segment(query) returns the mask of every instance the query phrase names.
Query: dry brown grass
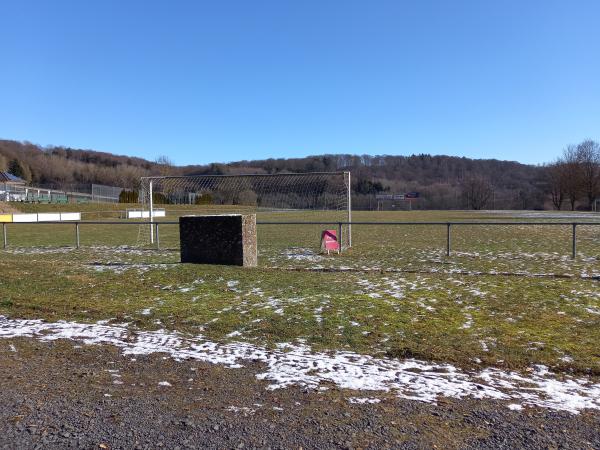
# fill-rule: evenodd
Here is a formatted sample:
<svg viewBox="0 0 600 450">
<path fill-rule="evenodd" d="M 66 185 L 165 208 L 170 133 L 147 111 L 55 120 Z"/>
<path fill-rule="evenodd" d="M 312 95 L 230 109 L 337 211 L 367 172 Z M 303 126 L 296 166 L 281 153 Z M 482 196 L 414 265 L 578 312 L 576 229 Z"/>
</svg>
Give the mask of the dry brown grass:
<svg viewBox="0 0 600 450">
<path fill-rule="evenodd" d="M 18 213 L 19 211 L 9 204 L 5 202 L 0 202 L 0 214 L 7 214 Z"/>
</svg>

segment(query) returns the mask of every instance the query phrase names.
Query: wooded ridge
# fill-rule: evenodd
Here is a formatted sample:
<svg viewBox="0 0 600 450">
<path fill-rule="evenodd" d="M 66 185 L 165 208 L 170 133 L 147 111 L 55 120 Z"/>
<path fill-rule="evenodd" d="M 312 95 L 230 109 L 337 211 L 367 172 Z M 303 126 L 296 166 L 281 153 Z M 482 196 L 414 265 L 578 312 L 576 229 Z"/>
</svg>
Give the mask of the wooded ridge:
<svg viewBox="0 0 600 450">
<path fill-rule="evenodd" d="M 420 192 L 421 196 L 412 206 L 421 209 L 489 208 L 506 209 L 533 209 L 552 208 L 554 203 L 552 179 L 548 166 L 529 165 L 511 161 L 422 154 L 406 156 L 334 155 L 322 155 L 300 158 L 253 160 L 202 165 L 175 166 L 164 156 L 154 161 L 103 152 L 62 147 L 43 147 L 27 142 L 0 140 L 0 170 L 7 170 L 35 185 L 64 189 L 91 183 L 118 186 L 135 191 L 142 176 L 161 175 L 272 173 L 328 171 L 352 171 L 353 206 L 358 209 L 371 209 L 376 207 L 375 194 L 385 192 L 389 193 Z M 590 207 L 581 199 L 577 198 L 573 207 Z M 572 207 L 564 201 L 560 207 Z M 407 206 L 399 203 L 396 209 Z"/>
</svg>

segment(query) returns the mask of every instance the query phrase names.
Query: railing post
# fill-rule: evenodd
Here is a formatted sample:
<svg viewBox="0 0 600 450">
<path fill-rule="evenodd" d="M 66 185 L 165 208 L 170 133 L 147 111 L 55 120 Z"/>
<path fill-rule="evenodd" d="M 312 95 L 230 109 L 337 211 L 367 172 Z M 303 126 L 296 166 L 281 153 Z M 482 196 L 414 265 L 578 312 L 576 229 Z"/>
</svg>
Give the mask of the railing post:
<svg viewBox="0 0 600 450">
<path fill-rule="evenodd" d="M 449 223 L 447 223 L 447 233 L 446 252 L 446 256 L 448 256 L 449 258 L 451 251 L 451 224 Z"/>
<path fill-rule="evenodd" d="M 8 244 L 7 235 L 7 230 L 6 223 L 3 223 L 3 248 L 6 249 Z"/>
<path fill-rule="evenodd" d="M 80 232 L 79 223 L 78 221 L 75 225 L 76 237 L 76 248 L 79 249 L 80 247 Z"/>
<path fill-rule="evenodd" d="M 157 250 L 160 249 L 160 245 L 159 228 L 159 224 L 157 223 L 155 223 L 155 232 L 156 246 Z"/>
<path fill-rule="evenodd" d="M 572 259 L 575 259 L 576 257 L 577 250 L 576 241 L 576 228 L 577 224 L 573 222 L 572 227 Z"/>
<path fill-rule="evenodd" d="M 352 247 L 352 224 L 351 226 L 352 218 L 352 214 L 351 191 L 351 172 L 349 171 L 347 172 L 348 176 L 348 181 L 347 198 L 348 212 L 347 216 L 348 226 L 348 247 Z"/>
<path fill-rule="evenodd" d="M 343 238 L 342 231 L 342 222 L 338 223 L 338 253 L 341 253 L 342 251 Z"/>
<path fill-rule="evenodd" d="M 153 182 L 154 181 L 150 180 L 149 185 L 149 211 L 150 233 L 150 244 L 154 243 L 153 226 L 152 228 L 153 216 Z M 143 209 L 142 211 L 142 220 L 143 218 Z"/>
</svg>

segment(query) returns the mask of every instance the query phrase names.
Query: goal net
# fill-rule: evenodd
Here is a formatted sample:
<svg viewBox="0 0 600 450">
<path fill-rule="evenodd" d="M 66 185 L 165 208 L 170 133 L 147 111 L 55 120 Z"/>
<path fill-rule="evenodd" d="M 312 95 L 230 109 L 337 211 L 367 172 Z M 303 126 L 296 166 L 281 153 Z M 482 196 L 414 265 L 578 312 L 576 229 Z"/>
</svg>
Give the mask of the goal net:
<svg viewBox="0 0 600 450">
<path fill-rule="evenodd" d="M 153 216 L 152 212 L 157 206 L 168 209 L 168 205 L 195 205 L 188 210 L 200 213 L 256 213 L 260 231 L 260 222 L 327 222 L 337 229 L 338 222 L 351 222 L 350 172 L 317 172 L 319 173 L 283 174 L 216 175 L 169 176 L 141 177 L 140 201 L 144 210 L 149 212 L 148 221 Z M 340 229 L 342 250 L 351 246 L 351 226 L 345 223 Z M 143 239 L 150 242 L 154 242 L 153 227 L 148 225 L 140 228 Z M 173 214 L 185 211 L 183 207 L 175 207 Z M 330 228 L 325 225 L 320 225 L 321 229 Z M 275 227 L 278 225 L 265 225 L 265 227 Z M 303 225 L 297 225 L 299 231 Z"/>
</svg>

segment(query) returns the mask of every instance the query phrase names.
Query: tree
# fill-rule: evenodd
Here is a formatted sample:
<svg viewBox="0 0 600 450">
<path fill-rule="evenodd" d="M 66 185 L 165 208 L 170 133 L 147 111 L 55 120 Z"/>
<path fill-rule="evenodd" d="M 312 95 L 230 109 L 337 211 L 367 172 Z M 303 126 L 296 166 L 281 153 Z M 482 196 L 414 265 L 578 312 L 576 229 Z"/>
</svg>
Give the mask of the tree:
<svg viewBox="0 0 600 450">
<path fill-rule="evenodd" d="M 119 196 L 119 203 L 138 203 L 139 197 L 139 195 L 137 191 L 122 190 Z"/>
<path fill-rule="evenodd" d="M 199 205 L 209 205 L 213 204 L 213 198 L 211 194 L 209 193 L 205 193 L 195 197 L 194 204 Z"/>
<path fill-rule="evenodd" d="M 204 173 L 214 175 L 223 175 L 227 173 L 227 171 L 225 165 L 216 163 L 211 163 L 207 169 Z"/>
<path fill-rule="evenodd" d="M 8 165 L 8 172 L 15 176 L 27 181 L 31 181 L 31 172 L 27 166 L 23 164 L 16 158 L 10 161 Z"/>
<path fill-rule="evenodd" d="M 560 210 L 565 199 L 566 195 L 566 186 L 568 182 L 566 178 L 566 172 L 563 160 L 559 158 L 556 161 L 546 166 L 545 171 L 553 206 L 556 210 Z"/>
<path fill-rule="evenodd" d="M 580 179 L 582 195 L 587 198 L 589 208 L 591 209 L 595 200 L 598 196 L 600 192 L 600 146 L 597 142 L 588 139 L 584 141 L 577 146 L 576 153 L 577 160 L 580 167 Z"/>
<path fill-rule="evenodd" d="M 389 187 L 385 189 L 381 182 L 374 182 L 367 180 L 363 178 L 358 180 L 354 188 L 354 193 L 359 194 L 375 194 L 384 191 L 389 191 Z"/>
<path fill-rule="evenodd" d="M 157 157 L 155 161 L 158 167 L 159 175 L 163 176 L 167 176 L 172 174 L 173 170 L 173 163 L 168 156 L 164 155 L 160 155 L 162 156 Z"/>
<path fill-rule="evenodd" d="M 170 204 L 171 202 L 168 198 L 167 196 L 162 193 L 154 192 L 152 196 L 153 203 L 156 204 Z"/>
<path fill-rule="evenodd" d="M 570 204 L 572 212 L 575 210 L 575 205 L 582 195 L 582 173 L 581 166 L 579 162 L 578 151 L 576 146 L 570 145 L 563 150 L 562 164 L 564 172 L 564 188 L 566 197 Z"/>
<path fill-rule="evenodd" d="M 468 207 L 474 210 L 481 210 L 486 206 L 493 195 L 493 187 L 487 178 L 477 175 L 472 175 L 465 179 L 461 184 L 463 197 L 466 199 Z"/>
</svg>

